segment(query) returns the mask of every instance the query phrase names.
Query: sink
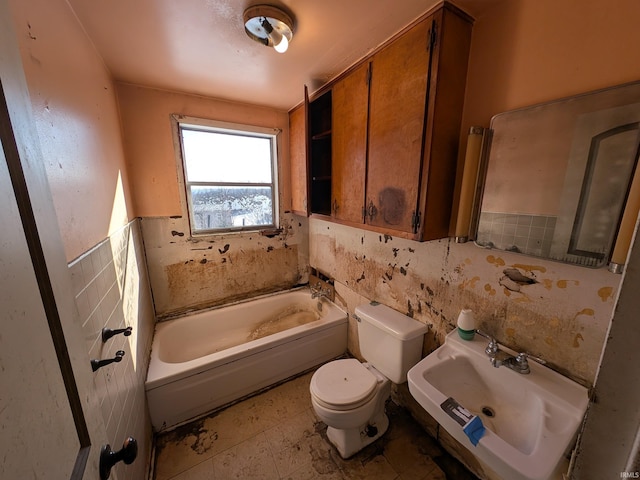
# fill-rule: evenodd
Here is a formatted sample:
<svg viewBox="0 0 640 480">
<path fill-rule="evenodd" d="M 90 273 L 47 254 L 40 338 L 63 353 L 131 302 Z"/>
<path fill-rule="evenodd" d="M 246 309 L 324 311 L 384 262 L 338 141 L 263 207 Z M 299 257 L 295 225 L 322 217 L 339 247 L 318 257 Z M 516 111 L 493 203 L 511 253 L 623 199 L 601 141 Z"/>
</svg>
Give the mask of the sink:
<svg viewBox="0 0 640 480">
<path fill-rule="evenodd" d="M 588 405 L 588 392 L 586 388 L 542 365 L 530 360 L 530 374 L 520 374 L 504 366 L 494 368 L 484 351 L 488 341 L 477 335 L 470 341 L 462 340 L 455 329 L 446 338 L 444 344 L 413 367 L 408 374 L 408 385 L 411 394 L 424 409 L 451 435 L 466 448 L 491 471 L 506 480 L 547 480 L 556 476 L 566 464 L 565 457 L 570 450 Z M 484 434 L 475 446 L 463 431 L 462 426 L 440 407 L 448 398 L 452 398 L 467 411 L 480 418 L 485 428 Z M 500 348 L 515 355 L 511 350 Z"/>
</svg>

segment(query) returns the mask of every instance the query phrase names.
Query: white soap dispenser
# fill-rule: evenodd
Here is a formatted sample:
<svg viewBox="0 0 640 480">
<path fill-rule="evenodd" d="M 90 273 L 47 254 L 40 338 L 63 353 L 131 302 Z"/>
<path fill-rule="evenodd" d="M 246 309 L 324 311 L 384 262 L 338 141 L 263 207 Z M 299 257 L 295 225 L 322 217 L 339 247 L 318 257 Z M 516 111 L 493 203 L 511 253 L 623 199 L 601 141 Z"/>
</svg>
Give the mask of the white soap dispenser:
<svg viewBox="0 0 640 480">
<path fill-rule="evenodd" d="M 464 340 L 471 340 L 474 338 L 476 326 L 475 325 L 475 319 L 473 311 L 470 309 L 462 309 L 458 317 L 457 322 L 457 327 L 459 336 Z"/>
</svg>

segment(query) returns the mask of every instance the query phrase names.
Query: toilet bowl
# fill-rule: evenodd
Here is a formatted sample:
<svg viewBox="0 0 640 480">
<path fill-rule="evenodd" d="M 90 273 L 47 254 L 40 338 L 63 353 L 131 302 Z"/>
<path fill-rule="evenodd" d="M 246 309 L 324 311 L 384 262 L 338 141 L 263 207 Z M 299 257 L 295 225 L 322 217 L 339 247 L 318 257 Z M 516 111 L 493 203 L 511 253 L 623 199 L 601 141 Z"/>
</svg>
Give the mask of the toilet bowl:
<svg viewBox="0 0 640 480">
<path fill-rule="evenodd" d="M 389 421 L 385 411 L 385 404 L 391 393 L 391 383 L 405 383 L 408 370 L 420 360 L 424 335 L 427 329 L 425 325 L 376 302 L 356 307 L 354 318 L 358 321 L 358 335 L 361 352 L 367 363 L 352 358 L 332 361 L 320 367 L 312 376 L 310 387 L 312 405 L 317 415 L 327 426 L 327 437 L 343 458 L 348 458 L 383 435 L 389 426 Z"/>
<path fill-rule="evenodd" d="M 348 458 L 383 435 L 387 430 L 389 422 L 384 410 L 385 404 L 391 393 L 391 381 L 367 363 L 361 363 L 355 359 L 343 359 L 330 362 L 317 369 L 311 380 L 310 390 L 313 409 L 317 415 L 327 426 L 327 436 L 343 458 Z"/>
</svg>

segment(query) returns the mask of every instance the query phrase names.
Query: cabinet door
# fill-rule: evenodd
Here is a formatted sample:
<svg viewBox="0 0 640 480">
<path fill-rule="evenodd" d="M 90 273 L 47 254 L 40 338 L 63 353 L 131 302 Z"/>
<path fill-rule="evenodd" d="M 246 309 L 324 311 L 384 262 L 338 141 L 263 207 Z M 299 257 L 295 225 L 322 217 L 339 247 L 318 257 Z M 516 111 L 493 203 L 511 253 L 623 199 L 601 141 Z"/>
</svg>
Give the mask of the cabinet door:
<svg viewBox="0 0 640 480">
<path fill-rule="evenodd" d="M 303 104 L 290 112 L 289 117 L 290 155 L 291 191 L 291 207 L 293 212 L 300 215 L 308 215 L 308 193 L 307 174 L 308 170 L 307 161 L 307 143 L 306 106 Z"/>
<path fill-rule="evenodd" d="M 462 119 L 467 72 L 467 66 L 471 39 L 472 19 L 448 5 L 434 14 L 434 36 L 435 44 L 430 71 L 430 86 L 424 144 L 421 199 L 419 203 L 422 215 L 418 237 L 419 240 L 431 240 L 445 237 L 449 235 L 452 207 L 454 200 L 458 155 L 458 148 Z"/>
<path fill-rule="evenodd" d="M 427 82 L 430 59 L 429 30 L 432 17 L 428 17 L 374 56 L 372 62 L 371 91 L 369 121 L 369 148 L 366 207 L 367 211 L 366 222 L 372 225 L 410 233 L 414 233 L 413 216 L 417 209 L 422 154 Z"/>
<path fill-rule="evenodd" d="M 368 103 L 369 95 L 368 80 L 369 64 L 365 63 L 333 86 L 333 94 L 332 107 L 333 111 L 332 134 L 332 214 L 335 219 L 358 223 L 363 223 L 363 210 L 365 195 L 367 132 Z"/>
</svg>

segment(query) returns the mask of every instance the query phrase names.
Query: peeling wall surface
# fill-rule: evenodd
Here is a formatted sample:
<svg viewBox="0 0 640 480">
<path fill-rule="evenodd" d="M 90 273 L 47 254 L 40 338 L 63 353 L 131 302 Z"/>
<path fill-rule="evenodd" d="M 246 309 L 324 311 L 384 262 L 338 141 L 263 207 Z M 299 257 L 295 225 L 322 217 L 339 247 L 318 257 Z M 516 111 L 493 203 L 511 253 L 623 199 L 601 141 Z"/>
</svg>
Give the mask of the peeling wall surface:
<svg viewBox="0 0 640 480">
<path fill-rule="evenodd" d="M 281 218 L 282 233 L 272 238 L 253 232 L 214 235 L 195 238 L 190 238 L 188 221 L 183 217 L 146 217 L 142 219 L 142 228 L 156 313 L 158 317 L 173 315 L 200 308 L 204 308 L 258 295 L 289 288 L 308 281 L 308 250 L 307 219 L 285 213 Z"/>
<path fill-rule="evenodd" d="M 429 327 L 424 346 L 425 355 L 441 344 L 445 335 L 454 328 L 457 316 L 462 308 L 471 308 L 475 313 L 479 328 L 515 350 L 528 352 L 545 360 L 554 368 L 588 386 L 594 381 L 621 277 L 602 269 L 592 269 L 561 264 L 505 252 L 496 252 L 478 247 L 473 244 L 457 244 L 448 239 L 422 243 L 397 238 L 314 219 L 309 222 L 310 266 L 335 279 L 336 301 L 352 314 L 359 303 L 376 300 L 424 323 Z M 358 356 L 357 331 L 354 321 L 350 320 L 349 350 Z"/>
<path fill-rule="evenodd" d="M 133 193 L 136 216 L 140 215 L 156 314 L 161 317 L 230 302 L 264 293 L 288 288 L 307 281 L 308 259 L 307 220 L 284 213 L 291 208 L 288 143 L 288 115 L 285 111 L 175 92 L 171 92 L 120 83 L 117 87 L 125 144 L 125 149 Z M 278 129 L 278 198 L 282 233 L 271 239 L 257 232 L 213 235 L 191 238 L 183 187 L 178 179 L 178 164 L 170 120 L 173 113 L 201 118 Z"/>
</svg>

